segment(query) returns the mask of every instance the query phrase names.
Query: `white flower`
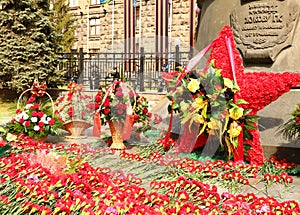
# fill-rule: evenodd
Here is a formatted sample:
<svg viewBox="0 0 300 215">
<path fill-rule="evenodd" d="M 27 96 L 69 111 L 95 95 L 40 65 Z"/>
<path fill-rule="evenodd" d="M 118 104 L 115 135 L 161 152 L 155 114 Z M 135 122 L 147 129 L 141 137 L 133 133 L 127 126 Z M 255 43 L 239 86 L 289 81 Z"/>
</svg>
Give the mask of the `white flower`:
<svg viewBox="0 0 300 215">
<path fill-rule="evenodd" d="M 45 114 L 44 114 L 41 119 L 41 121 L 45 124 L 50 124 L 48 123 L 49 121 L 47 118 L 49 117 Z"/>
<path fill-rule="evenodd" d="M 40 129 L 41 128 L 37 125 L 34 126 L 34 131 L 39 131 Z"/>
<path fill-rule="evenodd" d="M 15 116 L 15 120 L 19 122 L 20 120 L 23 116 L 22 112 L 21 114 L 19 114 Z"/>
<path fill-rule="evenodd" d="M 24 120 L 27 120 L 29 117 L 26 113 L 22 112 L 24 113 L 22 117 Z"/>
<path fill-rule="evenodd" d="M 26 104 L 25 109 L 30 109 L 30 107 L 34 106 L 32 105 L 34 104 Z"/>
<path fill-rule="evenodd" d="M 31 121 L 35 123 L 36 121 L 37 123 L 38 119 L 37 117 L 33 117 L 32 116 Z"/>
</svg>

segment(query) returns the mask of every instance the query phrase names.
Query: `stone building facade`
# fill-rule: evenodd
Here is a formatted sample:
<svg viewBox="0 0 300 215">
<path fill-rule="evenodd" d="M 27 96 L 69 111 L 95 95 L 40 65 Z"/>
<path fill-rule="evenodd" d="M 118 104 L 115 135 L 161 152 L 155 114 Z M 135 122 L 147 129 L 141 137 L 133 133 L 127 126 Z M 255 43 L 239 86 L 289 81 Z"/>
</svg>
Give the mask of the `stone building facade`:
<svg viewBox="0 0 300 215">
<path fill-rule="evenodd" d="M 106 1 L 106 4 L 101 4 L 102 0 L 69 0 L 70 7 L 70 11 L 76 19 L 76 23 L 78 27 L 75 34 L 77 40 L 72 49 L 77 50 L 82 47 L 84 52 L 97 52 L 116 51 L 120 52 L 124 51 L 124 45 L 125 41 L 130 40 L 131 44 L 131 48 L 127 52 L 137 51 L 138 47 L 145 47 L 145 51 L 154 51 L 156 41 L 160 41 L 160 37 L 167 37 L 167 43 L 166 48 L 170 51 L 175 49 L 175 45 L 180 45 L 181 51 L 188 51 L 194 42 L 194 34 L 196 26 L 197 15 L 194 8 L 197 1 L 185 0 L 122 0 Z M 163 35 L 158 35 L 159 29 L 163 23 L 167 16 L 167 26 Z M 157 3 L 164 4 L 168 13 L 162 12 L 157 13 Z M 128 25 L 127 25 L 129 13 L 132 13 L 129 22 L 132 28 L 134 28 L 133 34 L 128 34 Z"/>
</svg>

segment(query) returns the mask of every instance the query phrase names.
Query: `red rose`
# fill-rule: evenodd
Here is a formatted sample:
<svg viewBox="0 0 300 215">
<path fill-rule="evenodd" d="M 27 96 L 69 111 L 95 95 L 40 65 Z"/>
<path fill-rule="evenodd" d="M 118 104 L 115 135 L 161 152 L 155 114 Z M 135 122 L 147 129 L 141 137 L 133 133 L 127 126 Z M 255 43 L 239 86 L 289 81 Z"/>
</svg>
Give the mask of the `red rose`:
<svg viewBox="0 0 300 215">
<path fill-rule="evenodd" d="M 146 108 L 143 109 L 143 114 L 144 114 L 148 113 L 148 109 Z"/>
<path fill-rule="evenodd" d="M 115 107 L 117 108 L 115 109 L 121 109 L 122 108 L 122 104 L 118 103 L 118 105 L 117 103 Z"/>
<path fill-rule="evenodd" d="M 95 101 L 98 103 L 102 102 L 102 99 L 100 95 L 98 93 L 95 98 Z"/>
<path fill-rule="evenodd" d="M 37 111 L 32 111 L 32 116 L 35 117 L 37 116 Z"/>
<path fill-rule="evenodd" d="M 109 108 L 105 108 L 104 110 L 104 114 L 107 115 L 110 113 L 110 109 Z"/>
<path fill-rule="evenodd" d="M 24 123 L 25 120 L 22 118 L 19 120 L 19 123 L 22 123 L 20 124 Z"/>
<path fill-rule="evenodd" d="M 104 103 L 103 104 L 104 107 L 109 107 L 110 106 L 110 102 L 109 99 L 106 99 Z"/>
<path fill-rule="evenodd" d="M 121 115 L 125 112 L 121 109 L 120 109 L 116 112 L 120 115 Z"/>
<path fill-rule="evenodd" d="M 131 97 L 134 97 L 135 94 L 132 89 L 129 93 L 130 98 Z"/>
<path fill-rule="evenodd" d="M 138 115 L 134 115 L 134 120 L 137 121 L 139 120 L 140 116 Z"/>
<path fill-rule="evenodd" d="M 13 124 L 15 121 L 15 119 L 12 119 L 10 122 Z"/>
<path fill-rule="evenodd" d="M 118 90 L 119 91 L 116 91 L 115 95 L 118 97 L 122 98 L 124 95 L 122 91 Z"/>
<path fill-rule="evenodd" d="M 30 126 L 30 122 L 28 121 L 27 120 L 24 124 L 25 127 L 29 127 Z"/>
<path fill-rule="evenodd" d="M 75 116 L 73 112 L 71 111 L 69 111 L 68 114 L 69 117 L 71 117 Z"/>
<path fill-rule="evenodd" d="M 16 112 L 16 114 L 18 114 L 22 113 L 22 110 L 21 109 L 17 109 Z"/>
</svg>

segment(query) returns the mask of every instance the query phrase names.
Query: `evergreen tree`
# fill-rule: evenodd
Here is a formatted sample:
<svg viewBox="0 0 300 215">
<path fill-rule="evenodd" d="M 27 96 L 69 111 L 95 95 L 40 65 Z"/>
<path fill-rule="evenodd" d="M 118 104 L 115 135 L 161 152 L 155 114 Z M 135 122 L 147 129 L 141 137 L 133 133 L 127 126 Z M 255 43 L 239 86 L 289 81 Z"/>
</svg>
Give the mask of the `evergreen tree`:
<svg viewBox="0 0 300 215">
<path fill-rule="evenodd" d="M 56 53 L 58 47 L 56 42 L 57 38 L 57 35 L 54 24 L 50 21 L 49 6 L 49 0 L 0 0 L 0 79 L 2 86 L 10 87 L 20 91 L 29 88 L 32 84 L 35 78 L 37 78 L 41 81 L 46 81 L 48 86 L 60 84 L 63 74 L 55 69 L 58 61 L 58 57 Z"/>
<path fill-rule="evenodd" d="M 71 13 L 67 13 L 69 12 L 69 7 L 68 2 L 70 1 L 62 0 L 50 0 L 50 4 L 52 4 L 52 7 L 50 19 L 54 24 L 55 22 L 55 29 L 59 36 L 57 43 L 61 46 L 59 52 L 70 52 L 73 45 L 75 41 L 74 33 L 77 27 L 75 23 L 75 19 L 73 18 Z"/>
</svg>

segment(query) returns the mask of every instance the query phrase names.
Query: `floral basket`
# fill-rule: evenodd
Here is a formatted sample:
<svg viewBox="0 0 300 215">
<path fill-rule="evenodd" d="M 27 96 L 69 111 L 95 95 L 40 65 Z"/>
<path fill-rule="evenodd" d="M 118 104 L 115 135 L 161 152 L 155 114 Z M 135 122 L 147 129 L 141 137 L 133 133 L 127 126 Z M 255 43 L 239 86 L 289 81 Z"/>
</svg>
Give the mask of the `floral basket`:
<svg viewBox="0 0 300 215">
<path fill-rule="evenodd" d="M 100 90 L 95 97 L 95 107 L 97 110 L 95 114 L 94 121 L 94 127 L 93 132 L 94 136 L 100 137 L 101 129 L 101 125 L 109 125 L 113 139 L 114 144 L 111 145 L 111 148 L 118 149 L 124 149 L 125 145 L 123 144 L 123 140 L 128 140 L 131 136 L 133 125 L 138 122 L 140 126 L 139 129 L 142 130 L 148 126 L 151 115 L 148 111 L 148 103 L 147 99 L 138 95 L 132 88 L 121 81 L 115 81 L 109 88 Z"/>
<path fill-rule="evenodd" d="M 62 128 L 70 134 L 65 137 L 67 138 L 84 138 L 88 137 L 82 134 L 87 129 L 93 126 L 93 118 L 95 110 L 92 101 L 92 97 L 83 93 L 83 86 L 74 82 L 69 82 L 68 87 L 69 91 L 64 95 L 60 96 L 55 103 L 56 111 L 55 109 L 55 114 L 61 118 L 64 123 Z"/>
<path fill-rule="evenodd" d="M 115 121 L 109 120 L 108 123 L 112 137 L 112 141 L 113 141 L 110 147 L 111 149 L 115 149 L 122 150 L 126 148 L 126 147 L 123 142 L 123 134 L 122 136 L 123 128 L 123 123 Z"/>
<path fill-rule="evenodd" d="M 5 125 L 10 133 L 14 133 L 16 134 L 23 133 L 27 135 L 36 140 L 45 141 L 49 134 L 56 135 L 58 130 L 62 127 L 62 123 L 55 117 L 54 112 L 54 104 L 52 99 L 50 95 L 45 91 L 47 87 L 45 84 L 40 85 L 36 80 L 33 85 L 30 89 L 25 90 L 19 97 L 17 104 L 16 116 L 8 123 Z M 51 111 L 44 108 L 40 103 L 36 103 L 36 98 L 44 96 L 45 94 L 49 97 L 51 104 Z M 25 107 L 21 109 L 21 101 L 24 94 L 28 92 L 29 90 L 32 95 L 27 101 Z"/>
<path fill-rule="evenodd" d="M 73 139 L 81 138 L 85 138 L 88 136 L 83 135 L 83 132 L 87 129 L 93 126 L 94 125 L 90 123 L 82 120 L 70 120 L 72 121 L 68 121 L 63 124 L 63 129 L 67 131 L 71 135 L 64 136 L 67 138 L 75 138 Z"/>
</svg>

